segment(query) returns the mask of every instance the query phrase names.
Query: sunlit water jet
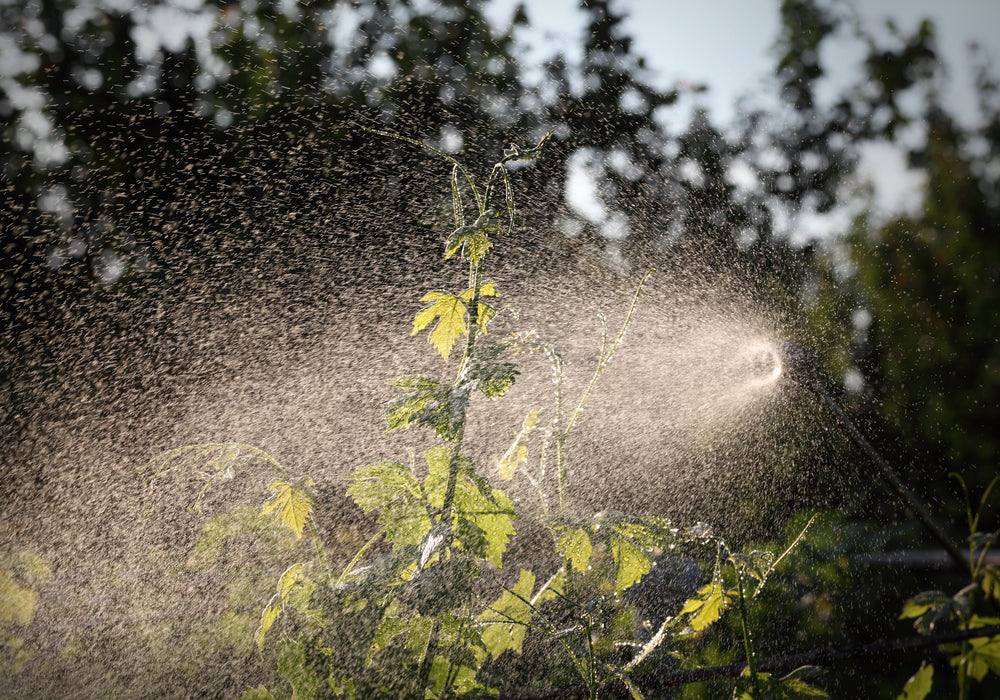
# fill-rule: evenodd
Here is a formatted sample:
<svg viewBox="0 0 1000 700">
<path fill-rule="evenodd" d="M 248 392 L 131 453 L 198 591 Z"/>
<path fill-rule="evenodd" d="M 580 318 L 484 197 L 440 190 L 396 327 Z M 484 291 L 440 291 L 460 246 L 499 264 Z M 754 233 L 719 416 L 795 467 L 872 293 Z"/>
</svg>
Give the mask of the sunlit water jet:
<svg viewBox="0 0 1000 700">
<path fill-rule="evenodd" d="M 587 414 L 578 444 L 570 446 L 572 476 L 582 484 L 580 501 L 591 508 L 614 507 L 632 512 L 650 510 L 681 521 L 702 520 L 737 531 L 772 532 L 815 487 L 817 462 L 810 455 L 821 454 L 815 431 L 815 406 L 800 402 L 795 387 L 786 382 L 776 349 L 784 338 L 802 333 L 767 305 L 753 301 L 752 295 L 733 291 L 705 277 L 666 273 L 655 279 L 636 316 L 635 325 Z M 584 375 L 588 357 L 577 360 L 575 371 Z M 750 513 L 741 504 L 750 501 L 761 511 Z M 586 337 L 581 327 L 576 344 Z"/>
</svg>

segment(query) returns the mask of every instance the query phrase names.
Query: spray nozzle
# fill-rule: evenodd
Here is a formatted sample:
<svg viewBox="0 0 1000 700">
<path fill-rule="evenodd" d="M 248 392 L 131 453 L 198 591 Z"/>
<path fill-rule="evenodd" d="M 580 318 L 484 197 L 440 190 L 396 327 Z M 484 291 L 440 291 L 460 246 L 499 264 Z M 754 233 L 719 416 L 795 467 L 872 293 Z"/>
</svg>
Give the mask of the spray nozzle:
<svg viewBox="0 0 1000 700">
<path fill-rule="evenodd" d="M 798 344 L 787 342 L 778 345 L 775 351 L 779 359 L 783 373 L 791 379 L 808 388 L 812 387 L 818 382 L 819 362 L 814 352 Z"/>
</svg>

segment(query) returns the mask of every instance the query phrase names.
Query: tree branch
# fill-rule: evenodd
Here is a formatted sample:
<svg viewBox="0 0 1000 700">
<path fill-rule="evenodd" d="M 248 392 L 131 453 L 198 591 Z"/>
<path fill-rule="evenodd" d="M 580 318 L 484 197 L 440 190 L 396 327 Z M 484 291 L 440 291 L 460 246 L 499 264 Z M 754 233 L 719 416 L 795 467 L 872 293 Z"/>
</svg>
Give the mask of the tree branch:
<svg viewBox="0 0 1000 700">
<path fill-rule="evenodd" d="M 802 653 L 757 660 L 757 671 L 768 672 L 790 671 L 804 665 L 829 665 L 837 662 L 851 659 L 884 655 L 977 638 L 1000 635 L 1000 624 L 976 629 L 945 632 L 933 635 L 878 641 L 863 645 L 843 648 L 826 647 Z M 723 677 L 736 677 L 743 673 L 747 665 L 743 662 L 698 669 L 632 675 L 632 680 L 644 690 L 667 689 L 690 683 L 702 682 Z M 588 697 L 585 684 L 558 688 L 504 692 L 499 693 L 500 700 L 568 700 Z M 624 684 L 617 680 L 608 683 L 601 689 L 603 697 L 632 697 Z"/>
</svg>

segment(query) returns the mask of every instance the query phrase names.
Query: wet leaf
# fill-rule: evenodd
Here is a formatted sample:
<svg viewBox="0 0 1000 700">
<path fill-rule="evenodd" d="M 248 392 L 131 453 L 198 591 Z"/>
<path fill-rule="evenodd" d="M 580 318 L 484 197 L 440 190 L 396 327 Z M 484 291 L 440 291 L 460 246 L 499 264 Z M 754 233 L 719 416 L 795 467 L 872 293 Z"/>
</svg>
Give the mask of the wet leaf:
<svg viewBox="0 0 1000 700">
<path fill-rule="evenodd" d="M 503 396 L 514 383 L 519 373 L 516 363 L 501 361 L 497 359 L 510 347 L 506 344 L 488 344 L 478 346 L 474 351 L 469 361 L 466 373 L 468 380 L 475 381 L 480 391 L 489 398 L 497 398 Z"/>
<path fill-rule="evenodd" d="M 394 637 L 407 631 L 409 626 L 408 620 L 398 616 L 398 606 L 392 606 L 382 618 L 376 630 L 368 655 L 366 662 L 366 666 L 370 666 L 375 655 L 379 651 L 387 647 Z M 421 618 L 418 616 L 414 616 L 415 620 Z M 396 612 L 389 612 L 394 609 Z"/>
<path fill-rule="evenodd" d="M 268 487 L 275 495 L 263 506 L 262 514 L 266 514 L 276 511 L 275 517 L 278 522 L 287 526 L 295 532 L 297 538 L 300 538 L 305 524 L 311 513 L 313 499 L 308 487 L 315 485 L 314 481 L 307 477 L 293 482 L 286 482 L 274 479 Z"/>
<path fill-rule="evenodd" d="M 408 467 L 398 462 L 385 461 L 358 468 L 347 479 L 352 482 L 347 491 L 359 507 L 366 513 L 400 499 L 420 499 L 419 484 Z"/>
<path fill-rule="evenodd" d="M 434 623 L 434 619 L 422 616 L 415 616 L 409 620 L 408 627 L 408 635 L 406 645 L 407 649 L 416 654 L 415 662 L 418 664 L 423 662 L 430 640 L 432 634 Z"/>
<path fill-rule="evenodd" d="M 689 621 L 691 628 L 696 632 L 701 631 L 719 619 L 721 615 L 736 597 L 736 592 L 732 590 L 726 590 L 720 577 L 715 577 L 712 582 L 700 589 L 697 594 L 686 602 L 680 613 L 692 615 Z"/>
<path fill-rule="evenodd" d="M 490 210 L 476 220 L 473 224 L 465 226 L 460 225 L 451 235 L 446 243 L 445 259 L 450 259 L 460 248 L 464 258 L 475 264 L 483 260 L 493 246 L 489 237 L 490 233 L 499 233 L 499 226 L 495 223 L 496 212 Z"/>
<path fill-rule="evenodd" d="M 492 282 L 485 282 L 480 287 L 480 300 L 477 309 L 477 313 L 476 322 L 481 332 L 486 336 L 489 323 L 496 314 L 496 309 L 482 300 L 486 298 L 498 298 L 501 296 Z M 469 304 L 473 297 L 473 290 L 471 288 L 462 294 L 462 298 Z"/>
<path fill-rule="evenodd" d="M 527 441 L 528 437 L 539 425 L 542 411 L 536 409 L 531 411 L 524 420 L 520 431 L 510 446 L 498 461 L 497 468 L 501 479 L 508 481 L 512 479 L 518 467 L 527 461 L 528 451 Z"/>
<path fill-rule="evenodd" d="M 386 409 L 385 416 L 388 425 L 387 432 L 407 427 L 413 423 L 433 428 L 443 439 L 454 440 L 464 412 L 459 410 L 458 420 L 455 419 L 454 390 L 449 386 L 432 379 L 420 376 L 398 377 L 391 385 L 410 390 L 405 394 L 392 400 Z"/>
<path fill-rule="evenodd" d="M 673 527 L 671 521 L 658 517 L 629 518 L 618 515 L 617 518 L 609 516 L 614 532 L 647 549 L 666 548 L 677 542 L 677 529 Z"/>
<path fill-rule="evenodd" d="M 527 445 L 520 443 L 515 443 L 504 455 L 499 461 L 498 466 L 498 471 L 500 476 L 504 481 L 508 481 L 512 479 L 516 471 L 517 467 L 527 461 L 528 450 Z"/>
<path fill-rule="evenodd" d="M 906 602 L 899 619 L 908 619 L 915 618 L 914 626 L 920 634 L 930 634 L 941 622 L 947 622 L 954 618 L 957 612 L 957 604 L 955 598 L 940 591 L 926 591 L 915 596 Z"/>
<path fill-rule="evenodd" d="M 265 642 L 265 637 L 267 633 L 272 627 L 282 612 L 279 605 L 269 604 L 262 612 L 260 624 L 255 634 L 255 640 L 260 650 L 262 650 Z"/>
<path fill-rule="evenodd" d="M 761 690 L 760 696 L 755 696 L 752 690 L 754 686 L 754 681 L 750 674 L 746 667 L 737 682 L 736 697 L 740 700 L 757 700 L 762 697 L 771 700 L 807 700 L 811 698 L 825 698 L 829 697 L 827 693 L 806 683 L 802 676 L 816 675 L 816 668 L 807 666 L 796 670 L 782 678 L 774 678 L 771 673 L 761 672 L 756 673 L 756 682 Z"/>
<path fill-rule="evenodd" d="M 982 637 L 969 640 L 968 645 L 964 647 L 965 653 L 952 658 L 951 662 L 952 666 L 966 665 L 970 674 L 980 683 L 991 670 L 995 674 L 1000 674 L 1000 635 L 992 637 Z M 972 628 L 1000 624 L 1000 619 L 973 616 L 968 625 Z"/>
<path fill-rule="evenodd" d="M 411 336 L 427 328 L 437 318 L 437 323 L 430 335 L 430 341 L 447 362 L 457 338 L 467 335 L 466 320 L 467 308 L 474 296 L 474 289 L 468 289 L 460 295 L 438 290 L 426 294 L 420 301 L 431 304 L 416 314 Z M 496 312 L 492 307 L 483 301 L 484 298 L 500 296 L 492 282 L 486 282 L 479 287 L 480 300 L 477 309 L 476 322 L 482 332 L 486 334 L 488 324 Z"/>
<path fill-rule="evenodd" d="M 498 566 L 502 566 L 502 557 L 510 537 L 516 532 L 513 526 L 515 514 L 511 500 L 500 489 L 492 489 L 486 481 L 476 473 L 472 461 L 460 455 L 457 466 L 458 471 L 453 504 L 453 525 L 458 543 L 468 552 L 489 560 Z M 430 472 L 426 484 L 429 500 L 434 507 L 442 509 L 447 483 L 452 451 L 452 446 L 437 446 L 424 453 Z"/>
<path fill-rule="evenodd" d="M 430 517 L 421 495 L 420 486 L 408 467 L 400 463 L 387 461 L 365 466 L 355 471 L 349 478 L 351 483 L 347 490 L 348 494 L 365 513 L 380 509 L 379 521 L 386 529 L 386 538 L 393 543 L 395 549 L 407 545 L 419 545 L 431 527 Z"/>
<path fill-rule="evenodd" d="M 981 583 L 981 588 L 986 596 L 1000 602 L 1000 572 L 995 568 L 991 566 L 987 566 L 983 568 Z"/>
<path fill-rule="evenodd" d="M 652 569 L 652 560 L 643 549 L 628 539 L 616 535 L 612 540 L 612 551 L 617 568 L 616 577 L 616 593 L 620 593 L 636 583 Z"/>
<path fill-rule="evenodd" d="M 416 610 L 419 614 L 433 617 L 468 604 L 472 598 L 472 588 L 478 577 L 478 570 L 474 562 L 466 556 L 458 556 L 454 554 L 448 559 L 439 560 L 422 570 L 416 571 L 410 580 L 403 587 L 398 598 L 401 604 L 412 610 Z"/>
<path fill-rule="evenodd" d="M 431 302 L 429 306 L 418 313 L 415 318 L 411 336 L 423 330 L 437 318 L 437 324 L 431 333 L 429 340 L 447 362 L 451 351 L 457 339 L 467 333 L 465 320 L 466 312 L 466 301 L 460 296 L 442 291 L 433 291 L 421 298 L 421 302 Z"/>
<path fill-rule="evenodd" d="M 589 566 L 591 556 L 593 548 L 590 537 L 584 528 L 572 527 L 565 530 L 557 540 L 557 550 L 562 557 L 569 562 L 572 569 L 579 572 L 585 572 Z"/>
<path fill-rule="evenodd" d="M 897 696 L 896 700 L 924 700 L 931 690 L 933 683 L 933 676 L 934 666 L 924 661 L 919 669 L 905 684 L 901 693 Z"/>
<path fill-rule="evenodd" d="M 807 683 L 807 679 L 819 677 L 824 673 L 824 669 L 814 666 L 802 666 L 776 681 L 773 690 L 774 698 L 786 698 L 790 700 L 795 700 L 801 698 L 825 698 L 829 697 L 826 692 Z"/>
<path fill-rule="evenodd" d="M 304 565 L 300 563 L 296 563 L 289 567 L 281 576 L 278 583 L 278 595 L 282 602 L 286 601 L 290 592 L 302 576 Z"/>
<path fill-rule="evenodd" d="M 19 586 L 8 571 L 0 568 L 0 625 L 14 624 L 25 628 L 33 622 L 37 601 L 37 594 L 29 588 Z"/>
<path fill-rule="evenodd" d="M 730 554 L 729 560 L 742 574 L 751 576 L 759 582 L 763 583 L 771 570 L 772 570 L 775 557 L 773 553 L 768 551 L 757 551 L 756 550 L 747 554 L 736 552 Z"/>
<path fill-rule="evenodd" d="M 535 575 L 530 571 L 522 569 L 517 584 L 509 591 L 504 591 L 496 602 L 491 605 L 478 619 L 486 626 L 482 633 L 482 640 L 492 658 L 496 658 L 506 651 L 511 650 L 517 654 L 521 653 L 524 637 L 533 612 L 529 603 L 535 583 Z"/>
<path fill-rule="evenodd" d="M 315 672 L 308 663 L 304 641 L 285 638 L 281 642 L 279 649 L 277 666 L 279 675 L 292 686 L 292 700 L 312 700 L 316 695 L 321 683 Z"/>
</svg>

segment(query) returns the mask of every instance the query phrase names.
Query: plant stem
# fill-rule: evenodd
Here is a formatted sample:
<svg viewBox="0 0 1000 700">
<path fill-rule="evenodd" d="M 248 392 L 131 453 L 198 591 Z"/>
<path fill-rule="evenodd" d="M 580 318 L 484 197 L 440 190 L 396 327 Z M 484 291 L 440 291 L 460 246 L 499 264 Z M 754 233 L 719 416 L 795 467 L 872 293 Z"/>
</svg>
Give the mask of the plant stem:
<svg viewBox="0 0 1000 700">
<path fill-rule="evenodd" d="M 387 528 L 383 527 L 372 537 L 366 542 L 349 563 L 336 582 L 336 586 L 342 584 L 350 572 L 361 559 L 367 550 L 386 532 Z"/>
<path fill-rule="evenodd" d="M 466 169 L 459 161 L 452 156 L 425 143 L 393 132 L 365 127 L 362 127 L 363 130 L 371 133 L 392 138 L 415 145 L 430 151 L 450 162 L 461 171 L 469 184 L 477 204 L 481 211 L 484 209 L 479 193 L 471 176 Z"/>
<path fill-rule="evenodd" d="M 615 352 L 621 343 L 634 315 L 643 287 L 655 270 L 650 269 L 644 275 L 637 288 L 622 326 L 613 343 L 608 347 L 607 323 L 602 315 L 601 319 L 603 328 L 600 360 L 570 419 L 564 429 L 560 429 L 556 435 L 558 484 L 561 514 L 565 515 L 567 511 L 567 487 L 564 445 L 596 383 L 613 358 Z M 557 418 L 561 427 L 562 417 L 560 383 L 557 383 Z"/>
<path fill-rule="evenodd" d="M 479 316 L 478 312 L 483 264 L 483 260 L 470 264 L 470 287 L 474 290 L 467 312 L 467 341 L 454 386 L 456 388 L 465 381 L 464 376 L 466 366 L 473 353 L 479 327 Z M 463 410 L 450 458 L 448 478 L 441 516 L 443 522 L 450 517 L 457 483 L 459 460 L 464 434 L 467 412 L 467 406 Z"/>
<path fill-rule="evenodd" d="M 809 388 L 816 393 L 848 437 L 852 439 L 878 468 L 889 486 L 899 495 L 903 502 L 932 535 L 942 544 L 960 571 L 972 565 L 936 522 L 927 509 L 896 473 L 867 440 L 817 379 L 810 384 Z"/>
<path fill-rule="evenodd" d="M 439 642 L 440 626 L 439 619 L 433 617 L 432 629 L 425 655 L 420 665 L 418 672 L 418 677 L 419 687 L 422 697 L 428 685 L 433 661 L 436 655 L 436 650 Z"/>
<path fill-rule="evenodd" d="M 588 650 L 588 671 L 587 682 L 590 700 L 596 700 L 599 688 L 599 686 L 596 681 L 596 674 L 592 632 L 591 621 L 589 615 L 584 615 L 586 634 L 586 639 Z"/>
<path fill-rule="evenodd" d="M 318 562 L 328 581 L 331 576 L 329 564 L 321 537 L 313 519 L 310 516 L 307 521 L 310 532 L 312 544 L 316 553 Z"/>
<path fill-rule="evenodd" d="M 441 513 L 441 521 L 446 521 L 450 519 L 457 483 L 458 469 L 459 465 L 460 453 L 464 436 L 465 422 L 465 415 L 463 414 L 461 423 L 459 427 L 455 438 L 450 457 L 448 478 L 444 500 Z"/>
<path fill-rule="evenodd" d="M 761 697 L 758 678 L 756 668 L 755 657 L 749 625 L 748 613 L 746 607 L 745 595 L 742 576 L 738 568 L 736 569 L 738 588 L 740 616 L 749 672 L 752 680 L 753 696 L 756 700 Z"/>
</svg>

